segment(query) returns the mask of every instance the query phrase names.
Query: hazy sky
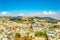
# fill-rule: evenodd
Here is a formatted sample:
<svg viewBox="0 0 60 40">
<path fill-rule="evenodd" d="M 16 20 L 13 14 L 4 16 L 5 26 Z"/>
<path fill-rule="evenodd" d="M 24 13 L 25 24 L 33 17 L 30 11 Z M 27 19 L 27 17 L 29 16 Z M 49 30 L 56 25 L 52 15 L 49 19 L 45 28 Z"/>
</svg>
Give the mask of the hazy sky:
<svg viewBox="0 0 60 40">
<path fill-rule="evenodd" d="M 0 15 L 16 15 L 14 16 L 18 15 L 22 15 L 29 16 L 31 15 L 36 16 L 48 16 L 53 17 L 59 19 L 60 17 L 60 0 L 0 0 Z"/>
</svg>

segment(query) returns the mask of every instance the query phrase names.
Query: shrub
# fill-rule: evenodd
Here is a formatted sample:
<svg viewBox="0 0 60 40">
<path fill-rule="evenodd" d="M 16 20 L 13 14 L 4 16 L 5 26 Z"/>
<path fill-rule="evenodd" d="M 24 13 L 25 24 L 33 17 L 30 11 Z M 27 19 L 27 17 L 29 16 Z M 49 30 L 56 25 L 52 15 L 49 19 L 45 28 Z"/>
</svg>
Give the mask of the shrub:
<svg viewBox="0 0 60 40">
<path fill-rule="evenodd" d="M 36 31 L 34 36 L 39 37 L 46 37 L 46 33 L 44 32 Z"/>
<path fill-rule="evenodd" d="M 21 34 L 20 33 L 16 33 L 15 36 L 16 37 L 20 38 L 21 36 Z"/>
</svg>

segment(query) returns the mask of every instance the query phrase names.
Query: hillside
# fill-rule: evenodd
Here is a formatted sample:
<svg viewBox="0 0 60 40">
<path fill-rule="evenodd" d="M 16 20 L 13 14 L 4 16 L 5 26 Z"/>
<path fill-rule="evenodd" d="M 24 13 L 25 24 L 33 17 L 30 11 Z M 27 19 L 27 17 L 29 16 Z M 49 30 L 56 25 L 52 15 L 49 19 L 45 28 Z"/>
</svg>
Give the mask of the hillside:
<svg viewBox="0 0 60 40">
<path fill-rule="evenodd" d="M 59 22 L 60 20 L 55 19 L 50 17 L 35 17 L 37 18 L 48 21 L 53 22 Z"/>
</svg>

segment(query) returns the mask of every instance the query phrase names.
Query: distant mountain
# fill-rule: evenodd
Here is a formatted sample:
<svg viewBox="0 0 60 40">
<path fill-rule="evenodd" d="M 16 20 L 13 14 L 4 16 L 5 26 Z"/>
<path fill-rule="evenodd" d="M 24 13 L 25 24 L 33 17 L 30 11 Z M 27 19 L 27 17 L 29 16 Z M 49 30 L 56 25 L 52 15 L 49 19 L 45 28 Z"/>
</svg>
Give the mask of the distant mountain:
<svg viewBox="0 0 60 40">
<path fill-rule="evenodd" d="M 53 22 L 59 22 L 60 20 L 55 19 L 50 17 L 34 17 L 37 18 L 48 21 Z"/>
<path fill-rule="evenodd" d="M 50 17 L 34 17 L 42 20 L 45 20 L 51 22 L 60 22 L 60 20 L 55 19 Z M 22 16 L 19 16 L 15 17 L 11 17 L 10 20 L 18 20 L 22 18 Z"/>
<path fill-rule="evenodd" d="M 22 18 L 22 16 L 18 16 L 16 17 L 11 17 L 10 19 L 11 21 L 18 20 Z"/>
</svg>

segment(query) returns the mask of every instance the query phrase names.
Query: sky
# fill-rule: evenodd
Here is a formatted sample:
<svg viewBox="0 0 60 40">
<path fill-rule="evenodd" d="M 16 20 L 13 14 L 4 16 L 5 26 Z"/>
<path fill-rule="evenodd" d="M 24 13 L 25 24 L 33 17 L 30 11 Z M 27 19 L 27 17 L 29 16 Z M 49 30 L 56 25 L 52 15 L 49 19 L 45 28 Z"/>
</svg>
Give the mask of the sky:
<svg viewBox="0 0 60 40">
<path fill-rule="evenodd" d="M 21 15 L 24 16 L 22 15 L 29 16 L 36 16 L 47 17 L 45 16 L 50 17 L 51 17 L 55 18 L 60 19 L 60 0 L 0 0 L 0 16 L 2 16 L 7 15 L 5 16 L 9 15 L 14 16 Z"/>
</svg>

